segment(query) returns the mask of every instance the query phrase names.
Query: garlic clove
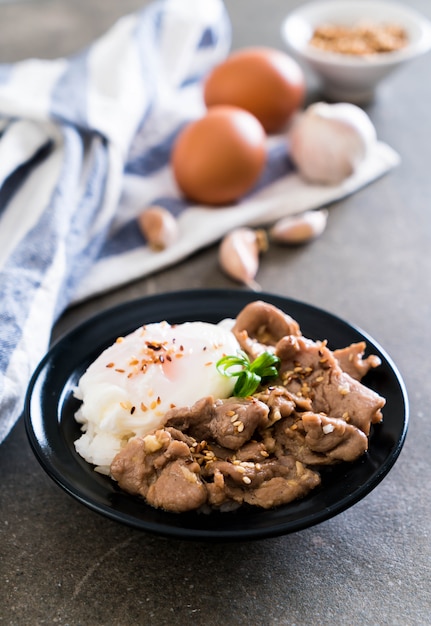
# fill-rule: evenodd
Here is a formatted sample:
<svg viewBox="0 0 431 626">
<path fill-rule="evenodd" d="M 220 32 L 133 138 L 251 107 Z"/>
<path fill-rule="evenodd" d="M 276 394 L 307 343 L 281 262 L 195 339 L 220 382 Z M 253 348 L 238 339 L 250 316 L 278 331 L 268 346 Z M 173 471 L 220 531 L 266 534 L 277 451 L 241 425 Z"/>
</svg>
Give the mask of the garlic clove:
<svg viewBox="0 0 431 626">
<path fill-rule="evenodd" d="M 269 235 L 272 240 L 278 243 L 290 245 L 296 245 L 306 243 L 320 236 L 324 231 L 327 224 L 328 212 L 325 208 L 320 210 L 310 210 L 298 215 L 288 216 L 277 221 L 269 231 Z"/>
<path fill-rule="evenodd" d="M 288 136 L 290 155 L 300 174 L 309 182 L 327 184 L 337 184 L 355 172 L 357 168 L 367 156 L 370 147 L 376 140 L 376 130 L 368 115 L 359 107 L 350 103 L 339 103 L 329 104 L 322 101 L 309 106 L 304 112 L 297 117 L 292 126 Z"/>
<path fill-rule="evenodd" d="M 178 223 L 174 216 L 166 209 L 160 206 L 151 206 L 144 210 L 138 217 L 138 224 L 141 231 L 150 246 L 153 250 L 160 251 L 165 249 L 172 245 L 177 239 L 179 234 Z"/>
<path fill-rule="evenodd" d="M 223 271 L 229 276 L 235 280 L 246 285 L 255 291 L 260 291 L 260 287 L 255 280 L 259 266 L 259 257 L 260 253 L 266 251 L 268 246 L 268 241 L 265 231 L 259 229 L 255 230 L 245 227 L 234 229 L 223 238 L 219 248 L 219 263 Z"/>
</svg>

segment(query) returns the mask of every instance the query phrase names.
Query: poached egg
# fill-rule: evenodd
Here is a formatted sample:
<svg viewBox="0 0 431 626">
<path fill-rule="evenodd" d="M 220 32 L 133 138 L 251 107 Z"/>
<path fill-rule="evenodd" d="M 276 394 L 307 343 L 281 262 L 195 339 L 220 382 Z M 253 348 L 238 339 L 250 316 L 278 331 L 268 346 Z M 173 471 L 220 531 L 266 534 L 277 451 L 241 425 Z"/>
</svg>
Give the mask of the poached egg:
<svg viewBox="0 0 431 626">
<path fill-rule="evenodd" d="M 224 356 L 237 353 L 240 347 L 235 337 L 225 326 L 201 322 L 190 322 L 174 325 L 164 322 L 146 324 L 124 337 L 120 337 L 95 360 L 81 377 L 74 394 L 82 403 L 74 418 L 82 425 L 83 434 L 75 443 L 76 450 L 85 460 L 97 466 L 98 471 L 109 473 L 109 467 L 114 457 L 132 436 L 142 436 L 163 425 L 166 412 L 171 408 L 191 405 L 201 398 L 211 395 L 217 398 L 228 398 L 232 393 L 235 380 L 219 373 L 216 367 L 217 361 Z"/>
</svg>

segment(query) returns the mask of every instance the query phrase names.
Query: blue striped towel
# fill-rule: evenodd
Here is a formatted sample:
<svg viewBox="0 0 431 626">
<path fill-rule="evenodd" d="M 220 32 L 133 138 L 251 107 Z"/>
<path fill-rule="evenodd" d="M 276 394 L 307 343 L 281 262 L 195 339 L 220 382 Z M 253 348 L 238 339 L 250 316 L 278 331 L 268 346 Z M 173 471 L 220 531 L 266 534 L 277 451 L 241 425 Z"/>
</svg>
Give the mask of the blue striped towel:
<svg viewBox="0 0 431 626">
<path fill-rule="evenodd" d="M 184 123 L 203 114 L 202 77 L 228 54 L 231 42 L 231 25 L 221 0 L 158 0 L 140 12 L 123 17 L 107 33 L 87 49 L 73 57 L 50 60 L 31 59 L 12 65 L 0 65 L 0 442 L 5 438 L 22 411 L 25 390 L 32 372 L 49 345 L 52 326 L 62 311 L 71 304 L 178 262 L 192 252 L 215 241 L 236 225 L 265 223 L 282 216 L 326 204 L 352 192 L 386 172 L 397 163 L 397 154 L 380 142 L 361 170 L 337 188 L 307 187 L 290 168 L 284 140 L 270 138 L 268 166 L 254 192 L 237 205 L 216 210 L 186 203 L 178 192 L 169 165 L 169 152 L 174 138 Z M 137 227 L 136 216 L 144 207 L 155 203 L 165 206 L 178 217 L 181 235 L 177 243 L 159 254 L 148 249 Z"/>
</svg>

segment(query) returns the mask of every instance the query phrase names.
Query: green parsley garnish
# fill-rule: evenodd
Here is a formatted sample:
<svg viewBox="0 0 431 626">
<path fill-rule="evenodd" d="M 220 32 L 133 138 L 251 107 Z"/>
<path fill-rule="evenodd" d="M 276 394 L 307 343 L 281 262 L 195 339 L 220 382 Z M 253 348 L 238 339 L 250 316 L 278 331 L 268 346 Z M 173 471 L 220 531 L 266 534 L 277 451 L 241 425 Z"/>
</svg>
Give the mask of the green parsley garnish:
<svg viewBox="0 0 431 626">
<path fill-rule="evenodd" d="M 216 364 L 217 370 L 223 375 L 229 377 L 238 377 L 233 390 L 233 395 L 239 397 L 246 397 L 254 393 L 260 384 L 265 379 L 277 377 L 280 358 L 269 352 L 263 352 L 251 363 L 247 353 L 240 351 L 235 355 L 223 356 Z M 231 368 L 236 368 L 232 371 L 231 372 Z"/>
</svg>

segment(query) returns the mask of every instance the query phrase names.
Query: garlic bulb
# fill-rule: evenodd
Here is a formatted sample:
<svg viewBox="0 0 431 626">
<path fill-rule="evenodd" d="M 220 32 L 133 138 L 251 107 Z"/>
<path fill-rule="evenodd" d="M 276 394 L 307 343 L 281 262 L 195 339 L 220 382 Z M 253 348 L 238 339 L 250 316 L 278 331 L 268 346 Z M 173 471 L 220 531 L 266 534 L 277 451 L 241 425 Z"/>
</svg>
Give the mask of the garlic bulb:
<svg viewBox="0 0 431 626">
<path fill-rule="evenodd" d="M 274 241 L 282 244 L 295 245 L 305 243 L 314 239 L 322 234 L 326 227 L 328 216 L 328 212 L 325 208 L 320 210 L 309 210 L 297 215 L 288 216 L 277 221 L 272 227 L 269 232 L 270 238 Z"/>
<path fill-rule="evenodd" d="M 259 229 L 255 230 L 245 227 L 234 229 L 223 238 L 219 248 L 219 262 L 221 267 L 227 275 L 239 282 L 244 284 L 254 290 L 259 291 L 260 287 L 255 280 L 259 265 L 259 254 L 267 250 L 268 244 L 267 237 L 265 231 Z"/>
<path fill-rule="evenodd" d="M 359 107 L 350 103 L 339 103 L 331 104 L 319 102 L 309 106 L 293 123 L 288 139 L 290 143 L 290 155 L 300 174 L 307 180 L 313 183 L 336 184 L 353 174 L 359 165 L 366 157 L 370 146 L 376 141 L 376 133 L 375 128 L 367 114 Z"/>
<path fill-rule="evenodd" d="M 149 245 L 152 249 L 160 251 L 168 247 L 174 243 L 178 237 L 178 225 L 174 216 L 166 209 L 160 206 L 151 206 L 143 211 L 138 217 L 138 224 L 142 233 L 147 240 Z"/>
</svg>

